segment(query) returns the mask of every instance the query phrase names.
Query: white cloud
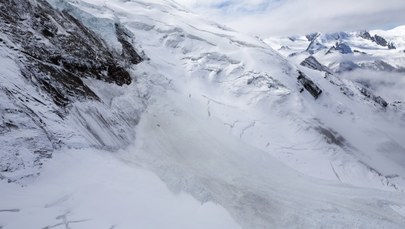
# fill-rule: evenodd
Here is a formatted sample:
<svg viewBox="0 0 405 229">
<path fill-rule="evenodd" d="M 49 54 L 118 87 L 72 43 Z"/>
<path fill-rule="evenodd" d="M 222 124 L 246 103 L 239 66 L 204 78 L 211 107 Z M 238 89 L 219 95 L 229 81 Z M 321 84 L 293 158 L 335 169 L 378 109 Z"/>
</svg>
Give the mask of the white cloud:
<svg viewBox="0 0 405 229">
<path fill-rule="evenodd" d="M 301 34 L 318 31 L 330 32 L 334 31 L 383 28 L 389 26 L 393 26 L 405 24 L 405 0 L 387 0 L 383 1 L 379 0 L 311 0 L 206 0 L 202 1 L 192 0 L 175 0 L 178 2 L 198 12 L 210 15 L 212 19 L 222 24 L 226 24 L 238 30 L 263 36 Z"/>
<path fill-rule="evenodd" d="M 381 96 L 386 100 L 391 103 L 395 101 L 405 101 L 405 93 L 403 89 L 405 88 L 405 79 L 403 73 L 387 72 L 382 73 L 377 71 L 367 70 L 363 70 L 359 69 L 354 71 L 342 73 L 340 77 L 352 80 L 360 83 L 366 86 L 373 91 L 376 95 Z M 385 77 L 380 77 L 383 75 Z"/>
</svg>

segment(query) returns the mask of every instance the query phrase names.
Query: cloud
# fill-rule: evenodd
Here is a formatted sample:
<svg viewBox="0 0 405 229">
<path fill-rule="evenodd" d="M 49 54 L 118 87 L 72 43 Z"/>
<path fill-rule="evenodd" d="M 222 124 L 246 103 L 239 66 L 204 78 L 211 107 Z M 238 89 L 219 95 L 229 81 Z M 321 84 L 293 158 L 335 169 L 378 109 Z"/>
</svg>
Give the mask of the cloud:
<svg viewBox="0 0 405 229">
<path fill-rule="evenodd" d="M 259 35 L 263 37 L 274 35 L 287 35 L 304 34 L 317 31 L 326 32 L 346 31 L 351 30 L 385 28 L 405 24 L 405 1 L 401 0 L 388 0 L 384 1 L 378 0 L 310 0 L 206 0 L 202 1 L 192 0 L 175 0 L 196 12 L 203 13 L 219 23 L 225 24 L 238 30 L 252 34 Z"/>
<path fill-rule="evenodd" d="M 405 93 L 403 89 L 405 86 L 405 79 L 403 73 L 387 72 L 382 72 L 367 70 L 358 69 L 354 71 L 344 73 L 339 75 L 340 77 L 355 81 L 367 87 L 371 90 L 377 95 L 383 97 L 386 101 L 391 103 L 397 101 L 405 101 Z M 383 75 L 385 77 L 380 77 Z"/>
</svg>

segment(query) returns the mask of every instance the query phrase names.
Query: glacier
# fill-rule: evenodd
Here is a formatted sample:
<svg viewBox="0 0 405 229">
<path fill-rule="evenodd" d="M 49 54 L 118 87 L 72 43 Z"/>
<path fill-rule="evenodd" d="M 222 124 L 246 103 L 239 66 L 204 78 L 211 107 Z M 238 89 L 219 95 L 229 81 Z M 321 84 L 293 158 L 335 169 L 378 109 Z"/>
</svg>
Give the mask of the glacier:
<svg viewBox="0 0 405 229">
<path fill-rule="evenodd" d="M 131 76 L 131 82 L 121 84 L 84 75 L 80 80 L 97 98 L 73 96 L 67 107 L 61 109 L 50 96 L 21 75 L 21 63 L 29 60 L 17 49 L 10 48 L 14 41 L 1 33 L 0 60 L 3 66 L 0 70 L 2 99 L 0 106 L 2 121 L 0 140 L 1 144 L 0 201 L 0 228 L 168 228 L 402 228 L 405 223 L 405 150 L 404 136 L 405 114 L 401 104 L 388 100 L 386 107 L 376 100 L 377 96 L 365 93 L 361 84 L 349 78 L 342 78 L 332 72 L 307 68 L 285 57 L 260 38 L 247 36 L 210 21 L 170 0 L 48 0 L 50 10 L 71 15 L 99 39 Z M 316 99 L 297 79 L 302 74 L 323 91 Z M 129 62 L 136 51 L 142 61 Z M 31 0 L 32 5 L 45 3 L 39 0 Z M 50 42 L 42 36 L 41 42 Z"/>
</svg>

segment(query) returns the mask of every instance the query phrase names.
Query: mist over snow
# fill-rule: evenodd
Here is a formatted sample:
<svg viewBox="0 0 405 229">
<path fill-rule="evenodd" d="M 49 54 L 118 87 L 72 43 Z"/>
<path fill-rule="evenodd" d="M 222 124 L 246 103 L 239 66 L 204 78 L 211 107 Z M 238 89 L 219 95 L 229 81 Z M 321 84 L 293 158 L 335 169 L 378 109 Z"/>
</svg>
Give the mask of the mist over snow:
<svg viewBox="0 0 405 229">
<path fill-rule="evenodd" d="M 204 1 L 189 0 L 174 0 L 199 13 L 210 16 L 212 20 L 228 25 L 237 30 L 264 37 L 271 36 L 304 34 L 317 31 L 324 32 L 347 31 L 363 29 L 391 28 L 405 23 L 405 1 L 399 0 L 380 1 L 378 0 L 360 0 L 356 1 L 344 0 L 339 1 L 309 0 L 211 0 Z"/>
<path fill-rule="evenodd" d="M 347 79 L 357 82 L 365 86 L 384 98 L 390 102 L 401 101 L 405 101 L 405 90 L 404 92 L 405 84 L 405 79 L 403 73 L 389 72 L 378 72 L 371 70 L 367 70 L 359 69 L 354 71 L 342 73 L 340 76 Z"/>
</svg>

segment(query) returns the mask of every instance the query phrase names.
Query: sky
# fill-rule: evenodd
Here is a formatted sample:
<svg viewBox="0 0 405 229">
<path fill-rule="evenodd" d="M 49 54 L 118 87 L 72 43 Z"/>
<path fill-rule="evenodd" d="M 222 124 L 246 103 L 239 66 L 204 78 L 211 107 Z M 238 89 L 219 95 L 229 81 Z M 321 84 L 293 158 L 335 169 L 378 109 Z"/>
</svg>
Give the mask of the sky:
<svg viewBox="0 0 405 229">
<path fill-rule="evenodd" d="M 380 29 L 387 29 L 405 24 L 405 0 L 174 0 L 195 12 L 208 16 L 213 20 L 221 24 L 225 24 L 234 29 L 254 35 L 258 35 L 262 37 L 306 34 L 313 32 L 329 32 Z"/>
</svg>

